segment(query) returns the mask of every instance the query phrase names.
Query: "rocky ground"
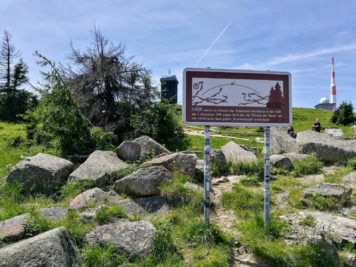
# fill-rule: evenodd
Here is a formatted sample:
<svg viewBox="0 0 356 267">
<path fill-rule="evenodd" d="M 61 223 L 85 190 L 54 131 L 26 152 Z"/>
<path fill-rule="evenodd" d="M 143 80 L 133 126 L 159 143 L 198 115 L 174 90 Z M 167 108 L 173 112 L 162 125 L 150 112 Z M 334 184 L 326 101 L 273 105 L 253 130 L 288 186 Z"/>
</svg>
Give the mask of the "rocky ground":
<svg viewBox="0 0 356 267">
<path fill-rule="evenodd" d="M 253 151 L 231 141 L 220 149 L 211 151 L 211 163 L 215 166 L 217 175 L 211 179 L 212 224 L 224 233 L 226 240 L 218 241 L 220 235 L 214 234 L 211 241 L 205 229 L 198 228 L 203 225 L 201 203 L 203 190 L 201 184 L 203 165 L 196 155 L 178 152 L 172 153 L 149 137 L 144 136 L 132 141 L 125 141 L 118 148 L 116 153 L 108 151 L 94 151 L 85 162 L 78 166 L 67 160 L 45 154 L 39 154 L 19 162 L 6 178 L 8 192 L 15 184 L 19 200 L 27 196 L 40 196 L 46 200 L 46 204 L 39 204 L 38 200 L 21 202 L 17 209 L 4 201 L 0 202 L 0 254 L 0 266 L 53 266 L 54 261 L 59 266 L 105 266 L 91 261 L 94 251 L 109 253 L 124 265 L 137 266 L 173 266 L 172 259 L 163 252 L 162 245 L 174 255 L 178 255 L 174 266 L 273 266 L 279 255 L 264 254 L 247 238 L 246 221 L 252 220 L 254 212 L 259 213 L 263 203 L 257 201 L 257 208 L 251 204 L 263 194 L 263 185 L 258 158 Z M 267 236 L 268 240 L 293 249 L 311 246 L 322 249 L 320 253 L 331 255 L 330 266 L 356 266 L 356 199 L 355 195 L 356 179 L 356 142 L 309 131 L 299 133 L 296 140 L 283 133 L 272 129 L 272 154 L 271 209 L 273 214 L 286 230 L 277 237 Z M 245 192 L 240 199 L 241 203 L 229 203 L 229 198 L 241 197 L 240 192 Z M 291 256 L 290 266 L 298 265 L 299 259 Z M 69 198 L 64 198 L 69 190 L 79 193 Z M 170 243 L 160 243 L 159 240 L 170 240 Z M 8 199 L 16 199 L 11 194 L 7 194 Z M 149 259 L 153 265 L 143 264 Z M 283 267 L 284 258 L 278 264 Z M 171 227 L 168 231 L 164 225 Z M 184 226 L 188 229 L 177 229 Z"/>
</svg>

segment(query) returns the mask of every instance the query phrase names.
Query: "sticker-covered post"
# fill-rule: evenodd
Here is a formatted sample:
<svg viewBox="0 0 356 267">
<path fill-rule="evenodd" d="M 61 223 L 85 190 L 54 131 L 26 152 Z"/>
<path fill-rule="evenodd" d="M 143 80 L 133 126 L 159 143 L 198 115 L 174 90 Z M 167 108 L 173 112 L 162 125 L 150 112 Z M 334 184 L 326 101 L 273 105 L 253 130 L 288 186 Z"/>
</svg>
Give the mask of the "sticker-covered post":
<svg viewBox="0 0 356 267">
<path fill-rule="evenodd" d="M 264 137 L 264 152 L 265 156 L 264 169 L 264 222 L 265 226 L 269 225 L 270 219 L 270 127 L 268 126 L 269 127 L 265 127 Z"/>
<path fill-rule="evenodd" d="M 210 192 L 210 181 L 209 177 L 210 167 L 209 165 L 210 161 L 210 127 L 205 125 L 204 130 L 204 217 L 205 225 L 209 227 L 210 221 L 209 223 L 210 203 L 210 196 L 209 198 Z"/>
</svg>

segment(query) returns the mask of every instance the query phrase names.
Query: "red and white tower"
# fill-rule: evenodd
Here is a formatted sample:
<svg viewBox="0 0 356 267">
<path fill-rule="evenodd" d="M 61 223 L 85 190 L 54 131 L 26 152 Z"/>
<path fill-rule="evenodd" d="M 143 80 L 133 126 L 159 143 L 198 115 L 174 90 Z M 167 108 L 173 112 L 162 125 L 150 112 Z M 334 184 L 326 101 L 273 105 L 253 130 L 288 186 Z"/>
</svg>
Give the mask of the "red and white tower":
<svg viewBox="0 0 356 267">
<path fill-rule="evenodd" d="M 332 60 L 331 77 L 330 94 L 330 103 L 334 104 L 333 105 L 333 111 L 337 110 L 336 109 L 336 91 L 335 78 L 334 63 L 334 59 L 332 56 Z"/>
</svg>

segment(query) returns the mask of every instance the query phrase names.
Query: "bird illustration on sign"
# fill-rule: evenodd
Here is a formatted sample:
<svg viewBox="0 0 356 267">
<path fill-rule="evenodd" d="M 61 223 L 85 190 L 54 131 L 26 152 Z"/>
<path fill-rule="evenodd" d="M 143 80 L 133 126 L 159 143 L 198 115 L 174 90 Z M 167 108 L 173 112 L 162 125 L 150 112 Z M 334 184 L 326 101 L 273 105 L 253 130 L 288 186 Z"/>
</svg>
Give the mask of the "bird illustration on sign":
<svg viewBox="0 0 356 267">
<path fill-rule="evenodd" d="M 246 84 L 234 81 L 213 85 L 211 83 L 206 86 L 207 80 L 199 80 L 194 82 L 193 81 L 192 92 L 192 106 L 205 105 L 218 105 L 223 106 L 236 105 L 236 101 L 238 106 L 257 106 L 271 108 L 280 108 L 283 101 L 283 95 L 281 86 L 278 81 L 268 81 L 268 84 L 275 84 L 266 88 L 266 84 L 263 84 L 263 89 L 258 90 Z"/>
</svg>

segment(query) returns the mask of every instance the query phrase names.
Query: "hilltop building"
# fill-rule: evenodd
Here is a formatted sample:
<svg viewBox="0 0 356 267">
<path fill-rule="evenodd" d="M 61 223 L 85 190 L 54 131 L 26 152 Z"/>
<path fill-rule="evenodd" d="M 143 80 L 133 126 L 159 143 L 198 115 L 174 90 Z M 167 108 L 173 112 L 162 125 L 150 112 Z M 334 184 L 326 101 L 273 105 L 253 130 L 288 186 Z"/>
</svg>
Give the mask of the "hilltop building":
<svg viewBox="0 0 356 267">
<path fill-rule="evenodd" d="M 328 98 L 326 97 L 324 97 L 320 99 L 319 104 L 316 105 L 315 108 L 318 109 L 333 111 L 334 105 L 335 105 L 334 103 L 330 103 Z"/>
<path fill-rule="evenodd" d="M 160 79 L 161 85 L 161 101 L 164 101 L 171 104 L 176 104 L 177 102 L 177 95 L 178 81 L 175 75 L 170 75 L 172 76 L 163 77 Z"/>
</svg>

